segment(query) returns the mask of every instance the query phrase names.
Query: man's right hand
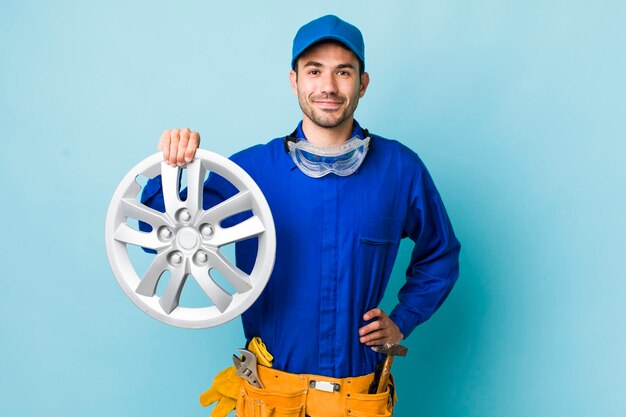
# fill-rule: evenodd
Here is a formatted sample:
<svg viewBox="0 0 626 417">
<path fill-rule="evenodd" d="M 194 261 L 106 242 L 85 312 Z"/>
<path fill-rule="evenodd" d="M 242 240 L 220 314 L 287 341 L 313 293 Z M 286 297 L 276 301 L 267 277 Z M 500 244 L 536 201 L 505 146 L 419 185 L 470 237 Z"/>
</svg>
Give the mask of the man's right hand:
<svg viewBox="0 0 626 417">
<path fill-rule="evenodd" d="M 158 150 L 163 151 L 164 161 L 173 166 L 182 166 L 192 161 L 199 146 L 200 142 L 200 136 L 198 132 L 192 131 L 188 128 L 180 129 L 164 130 L 159 142 Z"/>
</svg>

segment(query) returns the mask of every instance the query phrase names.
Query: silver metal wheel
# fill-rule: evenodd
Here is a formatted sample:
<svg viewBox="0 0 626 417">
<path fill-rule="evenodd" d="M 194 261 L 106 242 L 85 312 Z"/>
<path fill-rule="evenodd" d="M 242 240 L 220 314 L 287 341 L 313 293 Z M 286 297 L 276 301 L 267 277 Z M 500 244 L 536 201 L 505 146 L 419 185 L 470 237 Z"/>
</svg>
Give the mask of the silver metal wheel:
<svg viewBox="0 0 626 417">
<path fill-rule="evenodd" d="M 185 168 L 188 192 L 186 200 L 181 200 L 179 193 L 179 182 L 183 168 L 174 168 L 163 162 L 162 153 L 155 154 L 139 163 L 127 174 L 119 185 L 111 201 L 106 218 L 105 235 L 108 258 L 115 276 L 125 293 L 138 307 L 151 316 L 170 325 L 187 328 L 205 328 L 220 325 L 240 315 L 254 303 L 267 283 L 274 265 L 276 245 L 274 224 L 270 209 L 260 189 L 244 170 L 228 159 L 206 150 L 198 150 L 195 159 Z M 218 174 L 239 190 L 234 196 L 207 210 L 203 210 L 203 186 L 207 172 Z M 255 237 L 259 240 L 255 264 L 250 274 L 243 272 L 219 249 L 225 246 Z M 157 211 L 142 204 L 136 199 L 142 187 L 136 180 L 141 175 L 151 178 L 161 174 L 165 212 Z M 179 304 L 182 290 L 189 276 L 194 278 L 206 297 L 206 307 L 186 307 Z M 141 279 L 129 255 L 129 245 L 152 249 L 157 252 Z M 252 216 L 230 227 L 221 227 L 222 220 L 244 212 L 252 212 Z M 157 295 L 157 287 L 162 276 L 169 270 L 169 279 L 161 295 Z M 152 226 L 151 232 L 142 232 L 131 226 L 139 220 Z M 216 270 L 232 288 L 230 292 L 211 275 Z"/>
</svg>

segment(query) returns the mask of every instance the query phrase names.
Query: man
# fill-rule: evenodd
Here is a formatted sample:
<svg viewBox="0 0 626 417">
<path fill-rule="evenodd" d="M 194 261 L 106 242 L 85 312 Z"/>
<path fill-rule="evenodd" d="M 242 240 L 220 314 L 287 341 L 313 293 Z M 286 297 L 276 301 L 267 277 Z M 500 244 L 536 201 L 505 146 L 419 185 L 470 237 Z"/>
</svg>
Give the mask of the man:
<svg viewBox="0 0 626 417">
<path fill-rule="evenodd" d="M 260 390 L 235 380 L 238 415 L 252 415 L 251 407 L 264 407 L 279 414 L 294 410 L 314 416 L 341 415 L 351 410 L 389 415 L 393 404 L 385 394 L 370 398 L 366 392 L 380 357 L 369 346 L 401 342 L 417 325 L 428 319 L 447 297 L 458 276 L 459 243 L 455 237 L 442 202 L 427 170 L 416 154 L 399 143 L 367 132 L 354 120 L 354 113 L 370 82 L 365 66 L 363 37 L 357 28 L 330 14 L 310 22 L 301 28 L 294 38 L 290 82 L 303 113 L 303 119 L 292 134 L 235 154 L 232 159 L 247 171 L 263 191 L 272 211 L 276 226 L 277 246 L 275 267 L 266 288 L 252 307 L 241 316 L 248 344 L 259 336 L 273 356 L 272 378 L 263 367 L 261 377 L 266 388 Z M 405 283 L 398 295 L 399 303 L 389 315 L 378 308 L 388 282 L 398 250 L 400 240 L 407 236 L 415 242 Z M 181 166 L 191 161 L 200 142 L 199 134 L 188 129 L 164 131 L 158 146 L 170 164 Z M 205 187 L 205 208 L 233 194 L 233 190 L 219 178 L 210 178 Z M 248 273 L 252 268 L 256 253 L 256 240 L 237 243 L 237 266 Z M 142 198 L 146 204 L 162 209 L 159 178 L 149 181 Z M 229 375 L 216 378 L 209 396 L 217 401 L 227 390 Z M 340 388 L 334 392 L 318 393 L 315 384 L 325 378 Z M 307 386 L 300 386 L 298 381 L 307 381 Z M 233 399 L 225 411 L 232 409 Z"/>
</svg>

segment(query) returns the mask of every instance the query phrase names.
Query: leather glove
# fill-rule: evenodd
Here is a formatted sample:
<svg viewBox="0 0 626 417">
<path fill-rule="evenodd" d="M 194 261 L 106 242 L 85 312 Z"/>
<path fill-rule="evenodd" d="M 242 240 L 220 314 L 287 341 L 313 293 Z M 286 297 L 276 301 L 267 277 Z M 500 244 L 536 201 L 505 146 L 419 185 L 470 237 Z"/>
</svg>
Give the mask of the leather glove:
<svg viewBox="0 0 626 417">
<path fill-rule="evenodd" d="M 235 408 L 241 384 L 242 378 L 238 376 L 236 368 L 233 366 L 223 370 L 216 375 L 211 386 L 208 390 L 201 394 L 200 399 L 200 404 L 205 407 L 215 402 L 218 402 L 211 414 L 211 417 L 224 417 Z"/>
<path fill-rule="evenodd" d="M 262 341 L 260 337 L 254 337 L 248 345 L 248 350 L 255 354 L 258 364 L 268 367 L 272 367 L 273 357 L 267 349 L 265 345 Z"/>
</svg>

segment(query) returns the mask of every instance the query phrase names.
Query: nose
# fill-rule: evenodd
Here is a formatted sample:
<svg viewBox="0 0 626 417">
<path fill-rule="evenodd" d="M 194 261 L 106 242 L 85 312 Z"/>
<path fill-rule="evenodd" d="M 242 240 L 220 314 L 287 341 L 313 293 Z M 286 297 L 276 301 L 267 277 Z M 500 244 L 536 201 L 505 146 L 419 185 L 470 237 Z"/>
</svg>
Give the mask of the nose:
<svg viewBox="0 0 626 417">
<path fill-rule="evenodd" d="M 322 75 L 320 89 L 322 93 L 329 94 L 337 94 L 337 85 L 333 72 L 327 72 Z"/>
</svg>

